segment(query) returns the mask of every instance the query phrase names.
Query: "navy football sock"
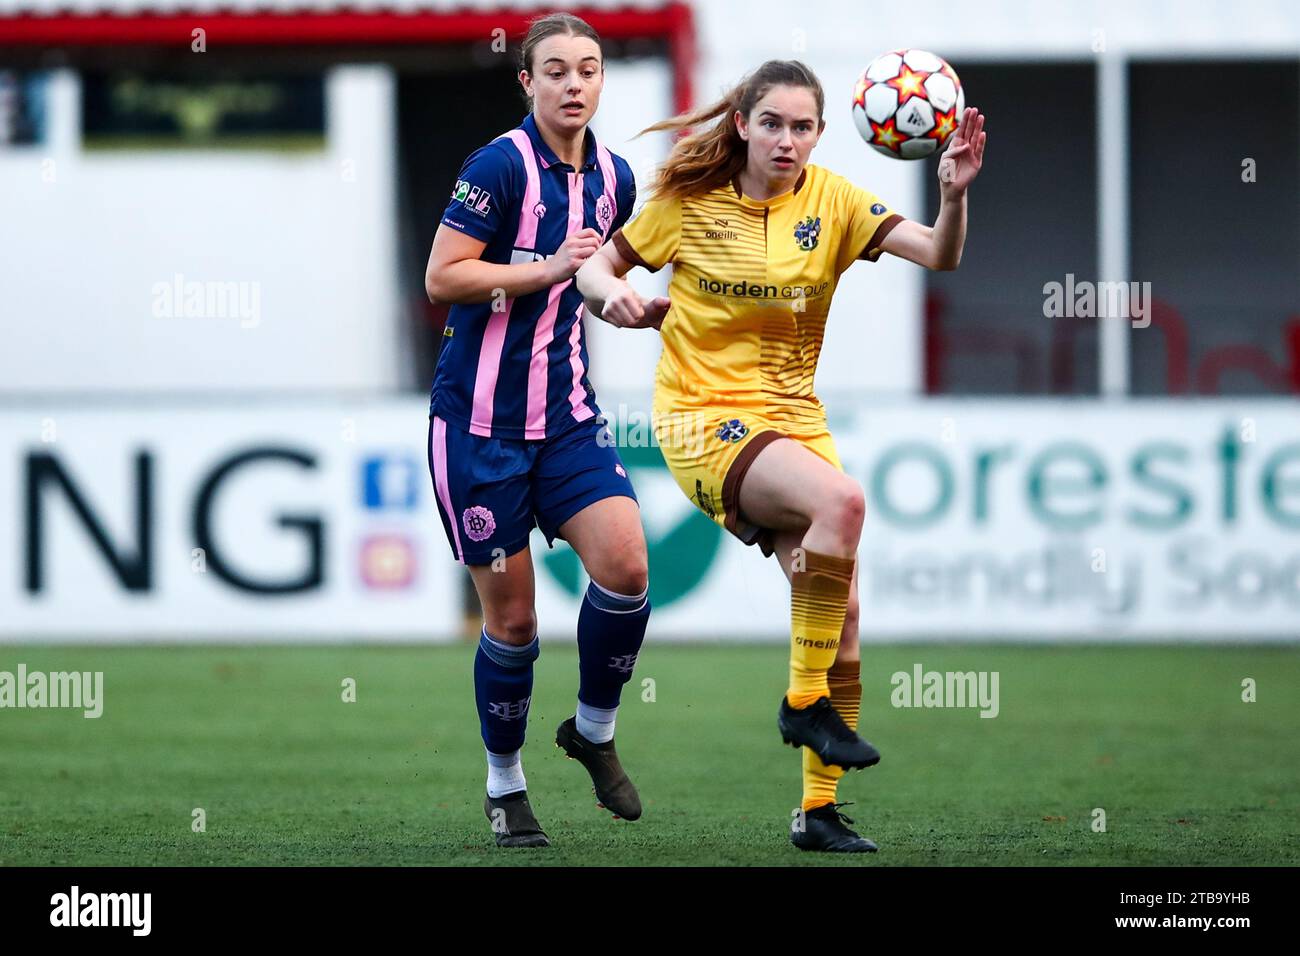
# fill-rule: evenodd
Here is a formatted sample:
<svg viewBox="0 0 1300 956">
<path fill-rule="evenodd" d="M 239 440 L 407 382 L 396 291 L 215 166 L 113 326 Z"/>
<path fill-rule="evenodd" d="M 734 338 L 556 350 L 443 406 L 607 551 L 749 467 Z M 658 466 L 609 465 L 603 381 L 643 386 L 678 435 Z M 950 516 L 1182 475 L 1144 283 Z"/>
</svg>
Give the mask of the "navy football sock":
<svg viewBox="0 0 1300 956">
<path fill-rule="evenodd" d="M 621 595 L 603 588 L 592 581 L 587 589 L 579 615 L 577 633 L 580 675 L 578 722 L 578 732 L 597 744 L 612 739 L 615 715 L 624 684 L 629 680 L 643 641 L 651 608 L 647 590 L 639 595 Z"/>
<path fill-rule="evenodd" d="M 474 664 L 475 695 L 484 744 L 490 753 L 502 755 L 511 754 L 523 746 L 533 685 L 533 663 L 539 655 L 539 642 L 536 635 L 529 644 L 517 647 L 495 640 L 483 628 Z"/>
</svg>

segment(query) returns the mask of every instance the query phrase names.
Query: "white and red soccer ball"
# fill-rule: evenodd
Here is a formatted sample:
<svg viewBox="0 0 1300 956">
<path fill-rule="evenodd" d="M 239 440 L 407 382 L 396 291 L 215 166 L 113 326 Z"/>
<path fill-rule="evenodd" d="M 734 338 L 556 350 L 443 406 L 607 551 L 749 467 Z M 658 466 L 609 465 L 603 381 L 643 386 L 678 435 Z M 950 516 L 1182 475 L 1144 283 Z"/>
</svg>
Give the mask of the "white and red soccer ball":
<svg viewBox="0 0 1300 956">
<path fill-rule="evenodd" d="M 949 138 L 959 125 L 965 105 L 965 97 L 958 75 L 942 58 L 921 49 L 889 51 L 872 61 L 855 85 L 852 112 L 855 124 L 866 142 L 880 152 L 897 159 L 921 159 L 943 149 Z"/>
</svg>

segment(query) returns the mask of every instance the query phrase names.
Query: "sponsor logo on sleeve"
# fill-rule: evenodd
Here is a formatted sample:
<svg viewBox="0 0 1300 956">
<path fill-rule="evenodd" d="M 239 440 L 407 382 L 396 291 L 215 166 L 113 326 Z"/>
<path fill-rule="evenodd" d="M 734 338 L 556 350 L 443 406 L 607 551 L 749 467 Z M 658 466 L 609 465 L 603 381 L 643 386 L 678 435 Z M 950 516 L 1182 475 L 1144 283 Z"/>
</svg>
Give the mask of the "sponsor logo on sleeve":
<svg viewBox="0 0 1300 956">
<path fill-rule="evenodd" d="M 453 201 L 460 202 L 466 209 L 476 213 L 481 216 L 487 216 L 491 209 L 491 193 L 463 180 L 458 180 L 452 194 Z"/>
</svg>

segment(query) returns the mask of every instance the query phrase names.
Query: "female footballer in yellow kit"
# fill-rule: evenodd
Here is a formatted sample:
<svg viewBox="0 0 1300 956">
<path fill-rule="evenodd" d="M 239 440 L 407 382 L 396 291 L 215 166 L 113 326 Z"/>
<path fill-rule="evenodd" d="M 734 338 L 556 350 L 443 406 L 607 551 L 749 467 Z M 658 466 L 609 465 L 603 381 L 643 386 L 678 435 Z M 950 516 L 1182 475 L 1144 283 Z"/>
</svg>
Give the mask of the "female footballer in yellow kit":
<svg viewBox="0 0 1300 956">
<path fill-rule="evenodd" d="M 873 261 L 884 251 L 932 269 L 955 269 L 964 246 L 967 189 L 981 167 L 986 136 L 979 110 L 967 108 L 940 164 L 941 207 L 933 228 L 905 219 L 869 192 L 808 160 L 824 128 L 822 87 L 812 71 L 798 61 L 768 61 L 713 105 L 655 124 L 645 131 L 687 129 L 721 116 L 721 121 L 676 143 L 642 211 L 580 268 L 576 281 L 591 311 L 618 327 L 659 327 L 664 342 L 653 393 L 656 434 L 669 468 L 685 494 L 708 516 L 737 536 L 776 556 L 792 585 L 790 685 L 777 716 L 783 740 L 803 749 L 803 825 L 792 827 L 791 841 L 802 850 L 873 852 L 877 845 L 848 828 L 835 800 L 844 768 L 872 766 L 881 755 L 856 733 L 860 699 L 856 557 L 865 511 L 863 489 L 842 470 L 813 382 L 830 303 L 839 277 L 857 258 Z M 654 271 L 671 262 L 674 267 L 666 316 L 659 302 L 642 298 L 622 277 L 635 265 Z"/>
</svg>

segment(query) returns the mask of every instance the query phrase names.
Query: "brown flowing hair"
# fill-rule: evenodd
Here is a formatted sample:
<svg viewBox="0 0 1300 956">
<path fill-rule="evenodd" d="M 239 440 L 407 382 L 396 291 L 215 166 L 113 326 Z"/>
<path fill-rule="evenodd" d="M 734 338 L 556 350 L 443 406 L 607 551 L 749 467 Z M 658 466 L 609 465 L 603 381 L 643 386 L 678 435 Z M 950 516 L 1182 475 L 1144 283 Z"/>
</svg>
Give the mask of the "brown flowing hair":
<svg viewBox="0 0 1300 956">
<path fill-rule="evenodd" d="M 532 76 L 534 71 L 532 62 L 536 48 L 542 41 L 552 36 L 563 35 L 590 38 L 599 47 L 601 43 L 599 35 L 593 27 L 580 17 L 566 13 L 553 13 L 548 15 L 538 17 L 530 21 L 528 31 L 522 43 L 520 51 L 519 68 Z M 534 101 L 525 94 L 530 112 Z"/>
<path fill-rule="evenodd" d="M 769 60 L 745 77 L 715 103 L 653 124 L 637 135 L 659 131 L 677 131 L 695 127 L 717 117 L 722 119 L 706 130 L 683 137 L 674 146 L 654 181 L 649 198 L 683 198 L 705 193 L 729 183 L 746 167 L 748 143 L 739 136 L 733 117 L 737 111 L 747 118 L 757 103 L 774 86 L 785 85 L 810 89 L 815 96 L 819 124 L 823 124 L 824 94 L 821 84 L 811 69 L 798 60 Z"/>
</svg>

